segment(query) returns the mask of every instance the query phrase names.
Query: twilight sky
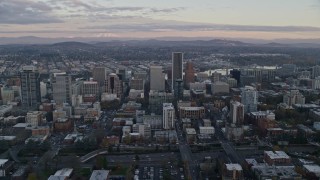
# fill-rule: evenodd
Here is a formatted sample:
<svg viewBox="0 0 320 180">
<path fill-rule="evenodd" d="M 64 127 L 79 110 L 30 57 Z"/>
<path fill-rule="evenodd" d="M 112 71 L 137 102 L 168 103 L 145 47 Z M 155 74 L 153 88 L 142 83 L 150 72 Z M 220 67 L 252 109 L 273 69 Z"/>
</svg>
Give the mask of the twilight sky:
<svg viewBox="0 0 320 180">
<path fill-rule="evenodd" d="M 274 39 L 281 38 L 305 39 L 320 38 L 320 0 L 0 0 L 0 37 L 38 36 L 39 37 L 108 37 L 131 38 L 182 37 L 240 38 Z"/>
</svg>

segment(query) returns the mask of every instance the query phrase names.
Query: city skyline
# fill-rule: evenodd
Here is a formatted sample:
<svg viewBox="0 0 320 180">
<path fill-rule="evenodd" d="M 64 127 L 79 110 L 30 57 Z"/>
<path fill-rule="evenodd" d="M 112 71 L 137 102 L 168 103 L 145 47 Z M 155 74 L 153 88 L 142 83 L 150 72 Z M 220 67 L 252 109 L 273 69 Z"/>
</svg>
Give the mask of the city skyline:
<svg viewBox="0 0 320 180">
<path fill-rule="evenodd" d="M 201 3 L 189 0 L 185 1 L 178 0 L 174 1 L 165 0 L 160 2 L 156 1 L 138 0 L 133 3 L 127 0 L 116 1 L 112 0 L 105 1 L 101 0 L 86 1 L 80 0 L 63 0 L 59 1 L 49 0 L 4 0 L 0 2 L 0 22 L 1 28 L 0 33 L 0 37 L 12 37 L 31 36 L 57 38 L 87 37 L 98 38 L 148 38 L 171 37 L 188 37 L 237 38 L 276 39 L 280 38 L 297 39 L 312 39 L 320 37 L 320 0 L 309 0 L 305 1 L 293 0 L 289 3 L 285 3 L 274 0 L 258 2 L 251 0 L 244 0 L 240 2 L 235 0 L 224 1 L 212 0 L 214 1 L 204 0 Z"/>
</svg>

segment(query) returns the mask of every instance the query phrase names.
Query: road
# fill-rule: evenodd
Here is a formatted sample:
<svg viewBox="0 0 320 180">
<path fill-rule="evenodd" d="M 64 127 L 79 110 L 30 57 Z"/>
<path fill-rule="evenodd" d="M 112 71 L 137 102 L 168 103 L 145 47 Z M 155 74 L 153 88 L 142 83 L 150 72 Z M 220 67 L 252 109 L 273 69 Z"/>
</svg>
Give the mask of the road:
<svg viewBox="0 0 320 180">
<path fill-rule="evenodd" d="M 232 163 L 234 163 L 243 164 L 245 160 L 243 157 L 238 154 L 233 146 L 225 137 L 223 133 L 221 128 L 220 127 L 216 127 L 216 136 L 219 141 L 220 141 L 221 145 L 221 146 L 224 150 L 226 154 L 229 158 Z"/>
<path fill-rule="evenodd" d="M 192 153 L 189 145 L 186 140 L 183 136 L 183 132 L 180 126 L 178 120 L 176 123 L 176 129 L 178 138 L 179 148 L 182 160 L 182 161 L 186 163 L 186 168 L 188 168 L 188 173 L 190 178 L 194 180 L 198 179 L 197 170 L 197 161 L 192 158 Z"/>
</svg>

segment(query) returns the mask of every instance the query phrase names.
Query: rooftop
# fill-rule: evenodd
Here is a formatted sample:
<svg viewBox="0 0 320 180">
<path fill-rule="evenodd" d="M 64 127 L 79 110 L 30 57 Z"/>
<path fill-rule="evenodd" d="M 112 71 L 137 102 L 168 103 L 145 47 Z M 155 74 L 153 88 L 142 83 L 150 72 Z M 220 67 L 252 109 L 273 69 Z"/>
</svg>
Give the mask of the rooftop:
<svg viewBox="0 0 320 180">
<path fill-rule="evenodd" d="M 196 110 L 201 110 L 205 108 L 203 107 L 180 107 L 180 109 L 181 109 L 189 111 Z"/>
<path fill-rule="evenodd" d="M 70 177 L 73 171 L 73 169 L 71 168 L 64 168 L 62 169 L 57 171 L 54 175 L 55 176 L 61 176 Z"/>
<path fill-rule="evenodd" d="M 287 159 L 291 157 L 289 156 L 283 151 L 274 151 L 276 152 L 270 151 L 265 151 L 264 153 L 268 155 L 270 158 L 271 159 L 282 159 L 284 158 Z"/>
<path fill-rule="evenodd" d="M 193 128 L 186 128 L 186 134 L 191 135 L 196 135 L 196 130 Z"/>
<path fill-rule="evenodd" d="M 0 166 L 2 166 L 9 161 L 7 160 L 9 159 L 0 159 Z"/>
<path fill-rule="evenodd" d="M 306 171 L 312 172 L 316 174 L 320 173 L 320 166 L 318 165 L 314 165 L 316 164 L 312 165 L 303 165 L 304 168 L 308 170 Z"/>
<path fill-rule="evenodd" d="M 107 170 L 94 170 L 91 175 L 90 180 L 106 180 L 109 174 L 109 171 Z"/>
<path fill-rule="evenodd" d="M 235 170 L 238 171 L 242 171 L 243 170 L 241 165 L 239 164 L 225 164 L 227 169 L 227 170 L 231 171 Z"/>
</svg>

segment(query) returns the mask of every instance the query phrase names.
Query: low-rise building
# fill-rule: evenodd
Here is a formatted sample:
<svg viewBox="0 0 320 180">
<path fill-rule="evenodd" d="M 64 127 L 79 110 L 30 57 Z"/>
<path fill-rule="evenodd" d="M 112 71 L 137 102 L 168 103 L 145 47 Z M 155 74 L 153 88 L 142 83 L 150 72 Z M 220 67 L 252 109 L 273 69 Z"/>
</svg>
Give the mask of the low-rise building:
<svg viewBox="0 0 320 180">
<path fill-rule="evenodd" d="M 190 144 L 196 143 L 196 136 L 197 134 L 195 129 L 193 128 L 186 128 L 186 132 L 187 142 Z"/>
<path fill-rule="evenodd" d="M 234 164 L 230 163 L 228 164 L 224 164 L 223 168 L 222 169 L 222 179 L 235 179 L 239 180 L 243 179 L 243 169 L 241 165 L 239 164 Z"/>
<path fill-rule="evenodd" d="M 259 165 L 255 165 L 251 168 L 257 180 L 276 179 L 291 179 L 298 180 L 302 179 L 302 176 L 296 172 L 294 166 L 269 166 L 265 164 L 257 164 Z"/>
<path fill-rule="evenodd" d="M 212 127 L 199 127 L 200 133 L 201 134 L 203 134 L 214 135 L 215 131 L 215 128 L 211 126 Z"/>
<path fill-rule="evenodd" d="M 203 107 L 181 107 L 179 108 L 180 118 L 200 119 L 202 119 L 205 115 L 205 108 Z"/>
<path fill-rule="evenodd" d="M 6 177 L 4 176 L 9 175 L 10 170 L 13 168 L 13 162 L 12 162 L 7 159 L 0 159 L 0 177 Z"/>
<path fill-rule="evenodd" d="M 319 178 L 320 178 L 320 167 L 319 165 L 311 164 L 305 164 L 307 165 L 303 165 L 303 167 L 306 173 L 312 173 Z"/>
<path fill-rule="evenodd" d="M 285 165 L 289 165 L 291 163 L 291 159 L 290 156 L 289 156 L 283 151 L 264 151 L 264 158 L 265 162 L 269 165 L 279 165 L 277 164 Z"/>
<path fill-rule="evenodd" d="M 107 180 L 109 177 L 109 172 L 111 171 L 107 170 L 94 170 L 91 175 L 89 180 Z"/>
</svg>

